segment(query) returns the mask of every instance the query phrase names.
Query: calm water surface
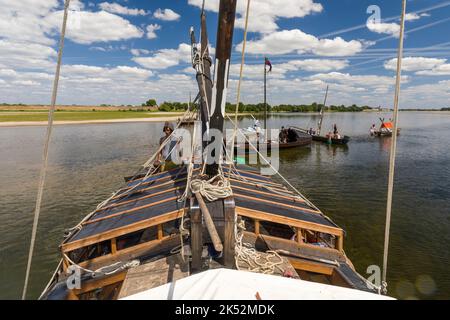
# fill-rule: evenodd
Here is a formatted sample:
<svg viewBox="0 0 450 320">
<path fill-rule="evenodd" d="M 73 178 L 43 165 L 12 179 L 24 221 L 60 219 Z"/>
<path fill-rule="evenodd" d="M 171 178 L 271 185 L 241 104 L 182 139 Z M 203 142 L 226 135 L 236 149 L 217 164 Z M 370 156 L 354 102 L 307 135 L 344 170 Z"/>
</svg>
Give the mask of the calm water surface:
<svg viewBox="0 0 450 320">
<path fill-rule="evenodd" d="M 388 274 L 389 293 L 397 298 L 450 299 L 450 114 L 404 112 L 399 116 L 403 134 L 399 136 Z M 367 135 L 370 125 L 378 122 L 378 113 L 337 113 L 326 116 L 324 126 L 328 131 L 335 122 L 342 132 L 353 138 L 348 147 L 336 147 L 315 143 L 309 148 L 280 151 L 280 172 L 347 232 L 345 243 L 346 252 L 359 272 L 364 276 L 369 265 L 381 265 L 382 259 L 390 139 L 371 138 Z M 65 229 L 75 225 L 100 202 L 121 186 L 124 176 L 132 174 L 156 149 L 163 124 L 147 123 L 123 123 L 125 124 L 59 126 L 55 128 L 50 150 L 50 162 L 31 276 L 29 298 L 36 298 L 49 279 L 59 259 L 58 247 Z M 20 299 L 23 283 L 45 131 L 45 127 L 18 127 L 14 128 L 0 128 L 0 238 L 0 299 Z M 317 115 L 273 115 L 267 123 L 274 128 L 289 125 L 312 127 L 317 121 Z M 252 125 L 252 119 L 240 119 L 240 127 Z"/>
</svg>

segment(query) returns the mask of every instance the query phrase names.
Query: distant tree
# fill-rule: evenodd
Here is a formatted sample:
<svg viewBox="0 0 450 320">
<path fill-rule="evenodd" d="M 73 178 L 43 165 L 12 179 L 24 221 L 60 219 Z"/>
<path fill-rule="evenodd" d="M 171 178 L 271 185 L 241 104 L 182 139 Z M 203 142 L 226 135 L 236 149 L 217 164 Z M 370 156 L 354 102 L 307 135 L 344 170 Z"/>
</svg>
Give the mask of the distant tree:
<svg viewBox="0 0 450 320">
<path fill-rule="evenodd" d="M 149 99 L 149 100 L 145 102 L 146 103 L 142 105 L 144 106 L 151 106 L 149 107 L 157 106 L 157 103 L 155 99 Z"/>
</svg>

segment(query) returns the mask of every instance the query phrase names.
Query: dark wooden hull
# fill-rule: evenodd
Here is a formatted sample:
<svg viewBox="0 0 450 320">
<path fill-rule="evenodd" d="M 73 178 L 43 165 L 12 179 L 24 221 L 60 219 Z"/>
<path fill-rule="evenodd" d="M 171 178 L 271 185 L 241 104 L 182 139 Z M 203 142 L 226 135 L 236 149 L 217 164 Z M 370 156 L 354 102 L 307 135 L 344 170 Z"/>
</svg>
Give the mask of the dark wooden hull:
<svg viewBox="0 0 450 320">
<path fill-rule="evenodd" d="M 322 136 L 312 136 L 312 140 L 317 141 L 335 145 L 346 145 L 350 141 L 350 137 L 346 136 L 345 136 L 341 139 L 336 139 L 332 138 L 330 139 L 326 137 Z"/>
<path fill-rule="evenodd" d="M 391 132 L 384 132 L 378 131 L 374 133 L 374 136 L 379 137 L 392 137 L 393 135 L 393 133 Z M 400 134 L 401 129 L 399 128 L 397 131 L 397 136 L 401 135 Z"/>
<path fill-rule="evenodd" d="M 277 146 L 280 149 L 288 149 L 307 146 L 312 144 L 312 138 L 304 137 L 301 138 L 297 139 L 296 141 L 285 143 L 271 143 L 270 141 L 265 143 L 265 147 L 269 151 L 271 150 L 273 146 Z M 246 152 L 255 152 L 254 148 L 247 142 L 247 143 L 243 144 L 235 145 L 235 151 L 241 151 L 245 149 Z M 264 147 L 264 143 L 258 143 L 252 143 L 254 147 L 256 147 L 259 151 L 260 147 Z"/>
</svg>

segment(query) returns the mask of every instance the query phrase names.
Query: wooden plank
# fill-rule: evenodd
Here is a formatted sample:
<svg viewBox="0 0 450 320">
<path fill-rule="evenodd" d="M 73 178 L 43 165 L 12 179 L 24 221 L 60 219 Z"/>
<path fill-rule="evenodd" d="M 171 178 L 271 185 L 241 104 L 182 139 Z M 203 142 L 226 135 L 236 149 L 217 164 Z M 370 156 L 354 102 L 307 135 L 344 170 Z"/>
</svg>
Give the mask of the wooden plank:
<svg viewBox="0 0 450 320">
<path fill-rule="evenodd" d="M 267 221 L 286 225 L 299 228 L 312 230 L 314 231 L 321 232 L 338 236 L 342 236 L 344 230 L 334 227 L 327 226 L 315 223 L 281 216 L 273 214 L 269 212 L 264 212 L 241 207 L 236 207 L 237 214 L 243 216 L 263 221 Z"/>
<path fill-rule="evenodd" d="M 189 267 L 187 261 L 183 261 L 179 254 L 166 257 L 137 267 L 129 270 L 123 283 L 119 295 L 119 299 L 164 285 L 184 278 L 189 275 Z"/>
<path fill-rule="evenodd" d="M 253 197 L 240 194 L 235 192 L 233 195 L 238 198 L 242 198 L 254 201 L 266 203 L 284 207 L 303 211 L 316 214 L 321 214 L 321 212 L 319 211 L 306 208 L 293 205 L 286 204 L 272 201 Z"/>
<path fill-rule="evenodd" d="M 128 210 L 121 211 L 107 216 L 91 220 L 86 221 L 81 225 L 87 225 L 95 223 L 113 218 L 119 216 L 137 211 L 144 209 L 146 209 L 157 205 L 175 200 L 176 200 L 180 197 L 176 196 L 174 197 L 168 198 L 163 200 L 133 208 Z"/>
<path fill-rule="evenodd" d="M 333 275 L 334 267 L 321 263 L 314 262 L 302 259 L 294 258 L 290 258 L 289 261 L 291 264 L 295 269 L 322 274 L 329 276 Z"/>
<path fill-rule="evenodd" d="M 140 230 L 177 219 L 181 217 L 184 213 L 184 209 L 180 209 L 154 218 L 148 219 L 115 229 L 107 231 L 103 233 L 75 241 L 66 243 L 61 246 L 64 253 L 65 252 L 69 252 L 74 250 L 80 248 L 93 244 L 112 239 L 112 238 L 117 237 Z"/>
<path fill-rule="evenodd" d="M 118 283 L 124 280 L 126 275 L 127 271 L 123 271 L 100 279 L 95 279 L 87 281 L 82 282 L 82 288 L 80 289 L 74 289 L 72 290 L 74 294 L 78 296 L 78 295 L 82 294 L 101 288 L 114 284 Z"/>
</svg>

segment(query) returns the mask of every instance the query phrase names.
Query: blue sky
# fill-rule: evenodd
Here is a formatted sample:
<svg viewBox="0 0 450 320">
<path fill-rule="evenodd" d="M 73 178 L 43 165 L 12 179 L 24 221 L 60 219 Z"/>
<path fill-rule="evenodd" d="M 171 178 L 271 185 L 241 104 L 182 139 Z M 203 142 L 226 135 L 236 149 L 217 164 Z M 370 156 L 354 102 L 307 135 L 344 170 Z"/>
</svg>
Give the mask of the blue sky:
<svg viewBox="0 0 450 320">
<path fill-rule="evenodd" d="M 249 103 L 261 102 L 263 97 L 262 83 L 264 54 L 272 61 L 273 69 L 268 81 L 268 99 L 271 104 L 290 103 L 295 104 L 322 101 L 325 87 L 330 84 L 330 104 L 355 104 L 387 107 L 392 105 L 401 0 L 252 0 L 242 100 Z M 64 54 L 59 103 L 92 105 L 101 104 L 139 104 L 150 98 L 155 98 L 159 101 L 187 101 L 190 94 L 196 96 L 195 72 L 190 66 L 189 27 L 194 26 L 198 32 L 201 0 L 142 1 L 132 0 L 100 1 L 88 0 L 72 0 L 66 44 Z M 18 1 L 0 0 L 0 102 L 49 104 L 55 64 L 58 34 L 62 18 L 62 0 L 26 0 Z M 408 0 L 401 104 L 403 108 L 433 108 L 450 107 L 450 1 L 420 0 Z M 247 0 L 238 0 L 238 7 L 230 79 L 229 101 L 234 103 L 243 37 L 243 17 Z M 210 42 L 215 47 L 218 0 L 206 0 Z"/>
</svg>

